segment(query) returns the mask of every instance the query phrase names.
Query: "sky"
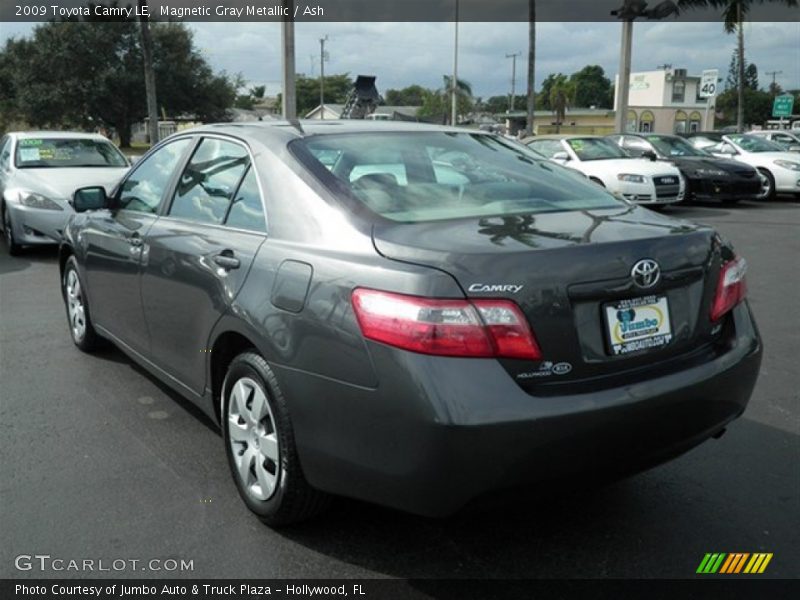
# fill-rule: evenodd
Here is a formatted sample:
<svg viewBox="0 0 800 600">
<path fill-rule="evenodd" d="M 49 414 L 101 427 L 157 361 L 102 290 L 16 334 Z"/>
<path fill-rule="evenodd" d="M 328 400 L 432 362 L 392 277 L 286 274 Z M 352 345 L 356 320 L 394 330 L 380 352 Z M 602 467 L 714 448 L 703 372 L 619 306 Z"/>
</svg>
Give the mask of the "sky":
<svg viewBox="0 0 800 600">
<path fill-rule="evenodd" d="M 319 39 L 328 35 L 326 73 L 375 74 L 380 92 L 416 83 L 431 88 L 441 87 L 443 75 L 453 73 L 454 23 L 372 23 L 308 23 L 295 25 L 297 73 L 319 75 Z M 703 69 L 718 68 L 723 79 L 727 74 L 737 36 L 724 33 L 720 22 L 637 22 L 634 26 L 632 67 L 634 71 L 653 70 L 666 63 L 698 76 Z M 266 85 L 269 96 L 280 93 L 281 63 L 281 40 L 279 23 L 188 23 L 195 32 L 195 43 L 216 70 L 239 73 L 252 85 Z M 472 84 L 474 96 L 487 97 L 510 93 L 512 64 L 505 54 L 522 52 L 517 61 L 517 93 L 523 93 L 527 66 L 528 23 L 460 23 L 459 28 L 459 77 Z M 589 64 L 600 64 L 612 80 L 618 69 L 621 27 L 620 23 L 560 23 L 547 22 L 537 24 L 536 88 L 548 74 L 559 72 L 569 74 Z M 760 86 L 766 87 L 772 79 L 767 71 L 780 71 L 775 80 L 785 89 L 800 89 L 800 22 L 783 23 L 746 23 L 745 28 L 746 61 L 758 65 Z M 2 22 L 0 26 L 0 38 L 30 34 L 33 24 Z"/>
</svg>

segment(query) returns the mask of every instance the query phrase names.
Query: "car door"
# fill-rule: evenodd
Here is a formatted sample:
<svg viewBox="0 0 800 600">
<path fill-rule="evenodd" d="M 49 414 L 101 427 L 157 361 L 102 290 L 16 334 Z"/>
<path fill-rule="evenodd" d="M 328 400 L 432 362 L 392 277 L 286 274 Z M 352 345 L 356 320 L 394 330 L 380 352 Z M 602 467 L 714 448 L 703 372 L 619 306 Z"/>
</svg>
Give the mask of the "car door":
<svg viewBox="0 0 800 600">
<path fill-rule="evenodd" d="M 206 346 L 213 326 L 231 305 L 246 277 L 254 257 L 266 236 L 266 224 L 260 187 L 248 148 L 242 142 L 216 136 L 202 138 L 173 187 L 170 203 L 164 207 L 163 214 L 148 231 L 145 238 L 147 258 L 143 265 L 142 300 L 151 338 L 151 360 L 195 393 L 202 393 L 205 383 Z"/>
<path fill-rule="evenodd" d="M 7 185 L 8 178 L 10 177 L 11 161 L 12 138 L 6 134 L 0 141 L 0 208 L 2 208 L 2 200 L 3 194 Z"/>
<path fill-rule="evenodd" d="M 159 207 L 192 142 L 192 138 L 181 138 L 163 145 L 136 165 L 119 186 L 111 202 L 112 209 L 91 213 L 87 226 L 83 228 L 79 242 L 84 247 L 84 266 L 93 322 L 141 354 L 149 350 L 149 336 L 142 310 L 140 288 L 141 263 L 144 255 L 144 236 L 157 218 Z"/>
</svg>

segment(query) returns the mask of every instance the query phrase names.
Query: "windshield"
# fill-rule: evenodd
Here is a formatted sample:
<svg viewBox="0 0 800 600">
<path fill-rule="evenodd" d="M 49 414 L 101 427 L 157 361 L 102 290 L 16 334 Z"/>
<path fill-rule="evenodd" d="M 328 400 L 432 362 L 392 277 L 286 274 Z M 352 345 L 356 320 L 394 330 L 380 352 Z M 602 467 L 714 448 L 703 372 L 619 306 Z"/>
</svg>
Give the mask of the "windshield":
<svg viewBox="0 0 800 600">
<path fill-rule="evenodd" d="M 569 145 L 581 161 L 585 161 L 609 159 L 629 158 L 630 157 L 625 151 L 612 141 L 600 138 L 575 138 L 566 140 Z"/>
<path fill-rule="evenodd" d="M 657 136 L 647 136 L 646 140 L 652 144 L 659 152 L 665 156 L 679 157 L 690 156 L 710 156 L 706 152 L 694 147 L 682 138 L 667 136 Z"/>
<path fill-rule="evenodd" d="M 745 135 L 731 135 L 727 137 L 736 145 L 745 151 L 757 153 L 762 152 L 781 152 L 785 150 L 779 145 L 773 142 L 755 136 Z"/>
<path fill-rule="evenodd" d="M 421 222 L 470 217 L 609 208 L 618 208 L 622 203 L 595 183 L 578 179 L 568 170 L 544 160 L 523 146 L 492 135 L 477 133 L 417 132 L 411 133 L 367 133 L 314 136 L 293 142 L 291 146 L 296 155 L 335 192 L 343 183 L 358 200 L 373 211 L 389 219 L 404 222 Z"/>
<path fill-rule="evenodd" d="M 15 155 L 15 167 L 20 168 L 65 168 L 88 167 L 108 167 L 123 168 L 128 166 L 126 159 L 112 143 L 106 141 L 90 139 L 50 138 L 24 138 L 19 140 Z"/>
</svg>

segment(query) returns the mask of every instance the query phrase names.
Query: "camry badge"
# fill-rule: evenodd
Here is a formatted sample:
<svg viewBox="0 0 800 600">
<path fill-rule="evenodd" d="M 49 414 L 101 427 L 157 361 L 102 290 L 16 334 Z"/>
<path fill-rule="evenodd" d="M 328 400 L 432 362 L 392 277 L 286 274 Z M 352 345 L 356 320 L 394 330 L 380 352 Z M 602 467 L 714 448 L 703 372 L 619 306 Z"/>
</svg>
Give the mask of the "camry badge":
<svg viewBox="0 0 800 600">
<path fill-rule="evenodd" d="M 633 267 L 631 271 L 631 276 L 635 284 L 642 289 L 647 289 L 653 287 L 660 279 L 660 267 L 658 263 L 651 259 L 644 259 L 637 262 Z"/>
</svg>

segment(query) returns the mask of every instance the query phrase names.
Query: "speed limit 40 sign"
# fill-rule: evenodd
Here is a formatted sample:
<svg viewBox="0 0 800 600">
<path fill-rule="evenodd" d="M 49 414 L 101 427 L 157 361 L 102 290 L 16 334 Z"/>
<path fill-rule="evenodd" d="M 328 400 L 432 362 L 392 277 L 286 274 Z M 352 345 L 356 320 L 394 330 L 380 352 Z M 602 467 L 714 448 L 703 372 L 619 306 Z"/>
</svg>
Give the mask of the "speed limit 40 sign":
<svg viewBox="0 0 800 600">
<path fill-rule="evenodd" d="M 704 98 L 714 97 L 716 95 L 718 78 L 718 72 L 717 68 L 712 70 L 703 70 L 700 84 L 699 97 Z"/>
</svg>

